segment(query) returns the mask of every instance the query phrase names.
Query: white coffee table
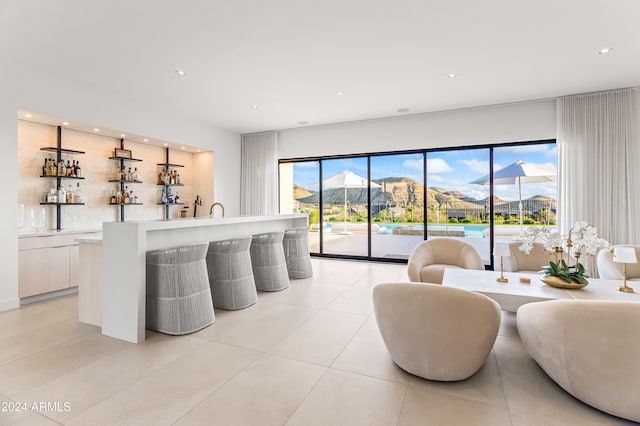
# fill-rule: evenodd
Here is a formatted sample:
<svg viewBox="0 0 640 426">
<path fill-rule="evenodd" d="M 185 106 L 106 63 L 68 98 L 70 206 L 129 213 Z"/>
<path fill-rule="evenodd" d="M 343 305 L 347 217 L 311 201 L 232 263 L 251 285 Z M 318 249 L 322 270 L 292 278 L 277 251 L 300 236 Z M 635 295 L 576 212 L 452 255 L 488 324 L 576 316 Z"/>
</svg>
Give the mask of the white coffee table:
<svg viewBox="0 0 640 426">
<path fill-rule="evenodd" d="M 540 280 L 541 274 L 505 272 L 504 276 L 510 280 L 506 283 L 500 283 L 495 280 L 501 273 L 494 271 L 487 271 L 456 269 L 447 268 L 444 273 L 442 285 L 464 289 L 484 294 L 498 302 L 503 310 L 510 312 L 516 312 L 521 305 L 531 302 L 562 299 L 597 300 L 614 300 L 640 302 L 640 283 L 637 283 L 636 293 L 624 293 L 617 290 L 623 281 L 588 278 L 589 285 L 581 289 L 560 289 L 549 286 Z M 530 284 L 519 283 L 519 277 L 526 277 L 532 280 Z M 628 283 L 632 286 L 636 283 Z"/>
</svg>

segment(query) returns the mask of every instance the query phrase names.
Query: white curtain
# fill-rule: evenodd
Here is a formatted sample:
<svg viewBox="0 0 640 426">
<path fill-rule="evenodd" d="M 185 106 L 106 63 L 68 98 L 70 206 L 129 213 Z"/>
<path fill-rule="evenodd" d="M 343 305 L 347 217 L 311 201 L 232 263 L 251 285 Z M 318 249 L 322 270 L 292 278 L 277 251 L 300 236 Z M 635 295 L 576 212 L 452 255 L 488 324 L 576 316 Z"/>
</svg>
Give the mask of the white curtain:
<svg viewBox="0 0 640 426">
<path fill-rule="evenodd" d="M 640 228 L 637 224 L 640 219 L 640 185 L 637 170 L 640 165 L 640 150 L 638 146 L 638 130 L 639 120 L 637 107 L 639 94 L 637 89 L 622 89 L 618 90 L 563 97 L 558 100 L 558 191 L 559 195 L 558 206 L 560 230 L 565 235 L 576 220 L 584 220 L 597 227 L 600 236 L 613 244 L 640 244 Z"/>
<path fill-rule="evenodd" d="M 278 213 L 278 141 L 277 132 L 265 132 L 259 133 L 242 135 L 241 158 L 241 215 L 270 215 Z"/>
</svg>

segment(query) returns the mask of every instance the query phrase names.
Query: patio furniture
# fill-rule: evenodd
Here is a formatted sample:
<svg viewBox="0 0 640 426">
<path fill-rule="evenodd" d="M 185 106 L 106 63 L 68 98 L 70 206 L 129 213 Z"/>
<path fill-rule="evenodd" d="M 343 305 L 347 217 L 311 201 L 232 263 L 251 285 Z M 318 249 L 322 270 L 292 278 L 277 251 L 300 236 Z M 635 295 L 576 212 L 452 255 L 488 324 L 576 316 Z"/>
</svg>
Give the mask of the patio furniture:
<svg viewBox="0 0 640 426">
<path fill-rule="evenodd" d="M 640 309 L 636 303 L 615 301 L 595 301 L 558 300 L 524 305 L 517 312 L 517 327 L 523 343 L 530 355 L 551 378 L 566 391 L 583 402 L 613 415 L 640 422 L 640 406 L 637 399 L 640 394 L 640 365 L 637 361 L 640 357 Z"/>
<path fill-rule="evenodd" d="M 306 228 L 296 228 L 284 231 L 283 245 L 289 278 L 294 279 L 302 279 L 312 276 L 313 272 L 309 250 L 308 233 L 308 229 Z"/>
<path fill-rule="evenodd" d="M 155 251 L 146 252 L 146 328 L 168 334 L 177 335 L 192 333 L 212 324 L 215 320 L 205 258 L 207 253 L 208 243 L 194 245 Z"/>
<path fill-rule="evenodd" d="M 284 231 L 275 232 L 253 235 L 250 247 L 251 262 L 255 283 L 257 290 L 266 291 L 278 291 L 289 287 L 290 285 L 283 244 Z"/>
<path fill-rule="evenodd" d="M 415 282 L 424 282 L 437 284 L 441 284 L 445 268 L 484 270 L 484 264 L 480 256 L 474 247 L 460 240 L 448 238 L 434 238 L 422 242 L 413 249 L 408 261 L 407 270 L 410 281 Z"/>
<path fill-rule="evenodd" d="M 498 304 L 486 296 L 472 292 L 433 284 L 415 283 L 387 283 L 376 285 L 373 290 L 374 311 L 379 330 L 393 361 L 401 368 L 410 373 L 430 380 L 449 381 L 463 380 L 471 376 L 483 365 L 495 342 L 500 324 L 501 312 Z"/>
<path fill-rule="evenodd" d="M 252 238 L 250 236 L 227 240 L 210 242 L 207 257 L 207 268 L 209 275 L 209 281 L 213 297 L 213 305 L 217 308 L 229 310 L 243 309 L 257 302 L 257 295 L 249 250 Z"/>
</svg>

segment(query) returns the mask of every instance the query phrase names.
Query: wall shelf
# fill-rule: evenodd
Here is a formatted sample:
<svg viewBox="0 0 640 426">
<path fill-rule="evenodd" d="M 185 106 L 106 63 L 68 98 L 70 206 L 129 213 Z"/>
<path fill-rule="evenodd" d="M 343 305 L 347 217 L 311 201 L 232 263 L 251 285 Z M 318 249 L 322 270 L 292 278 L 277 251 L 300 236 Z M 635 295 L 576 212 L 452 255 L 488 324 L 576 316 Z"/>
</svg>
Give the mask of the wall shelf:
<svg viewBox="0 0 640 426">
<path fill-rule="evenodd" d="M 110 202 L 107 204 L 114 206 L 120 206 L 119 213 L 120 221 L 123 222 L 125 221 L 125 207 L 128 206 L 139 205 L 143 205 L 143 203 L 122 203 L 120 202 L 116 203 Z M 144 182 L 137 180 L 111 179 L 107 182 L 114 183 L 119 183 L 120 192 L 124 193 L 125 189 L 125 185 L 132 184 L 140 184 Z M 142 159 L 111 156 L 109 159 L 111 160 L 115 160 L 119 162 L 119 172 L 124 171 L 124 162 L 142 162 Z M 120 139 L 120 149 L 124 149 L 124 139 Z"/>
<path fill-rule="evenodd" d="M 81 205 L 85 205 L 85 203 L 57 203 L 41 202 L 40 205 L 47 205 L 62 206 Z M 58 230 L 60 230 L 59 228 Z"/>
<path fill-rule="evenodd" d="M 165 150 L 165 163 L 157 163 L 157 166 L 161 166 L 165 168 L 166 172 L 169 173 L 169 168 L 180 168 L 184 167 L 184 165 L 172 163 L 169 160 L 169 149 L 168 146 Z M 161 183 L 162 179 L 159 179 L 159 183 L 156 185 L 164 187 L 164 191 L 165 197 L 169 196 L 171 187 L 178 187 L 185 186 L 181 183 Z M 165 205 L 165 219 L 169 219 L 169 210 L 171 206 L 184 205 L 184 203 L 178 202 L 169 203 L 165 202 L 158 202 L 157 205 Z"/>
<path fill-rule="evenodd" d="M 58 153 L 62 154 L 73 155 L 81 155 L 86 153 L 83 151 L 74 150 L 61 148 L 60 146 L 57 147 L 48 147 L 40 148 L 41 151 L 51 152 L 54 153 L 58 154 Z M 58 126 L 58 129 L 60 129 L 60 126 Z"/>
<path fill-rule="evenodd" d="M 59 163 L 62 159 L 62 155 L 81 155 L 86 153 L 82 151 L 62 148 L 62 127 L 57 125 L 57 140 L 56 147 L 48 147 L 40 148 L 41 151 L 55 153 L 56 155 L 56 162 Z M 61 207 L 65 206 L 80 205 L 84 205 L 84 203 L 62 203 L 58 202 L 54 203 L 45 202 L 41 202 L 40 205 L 51 206 L 56 206 L 56 230 L 58 231 L 62 230 L 61 217 Z M 54 176 L 42 175 L 39 177 L 48 178 L 56 178 L 56 188 L 59 189 L 62 184 L 62 179 L 70 179 L 81 180 L 85 177 L 71 176 Z"/>
<path fill-rule="evenodd" d="M 39 176 L 42 178 L 51 178 L 70 179 L 74 179 L 81 180 L 85 179 L 85 177 L 67 176 L 62 176 L 44 175 Z"/>
<path fill-rule="evenodd" d="M 133 180 L 112 179 L 111 179 L 107 181 L 113 183 L 136 183 L 140 184 L 144 182 L 143 181 Z"/>
</svg>

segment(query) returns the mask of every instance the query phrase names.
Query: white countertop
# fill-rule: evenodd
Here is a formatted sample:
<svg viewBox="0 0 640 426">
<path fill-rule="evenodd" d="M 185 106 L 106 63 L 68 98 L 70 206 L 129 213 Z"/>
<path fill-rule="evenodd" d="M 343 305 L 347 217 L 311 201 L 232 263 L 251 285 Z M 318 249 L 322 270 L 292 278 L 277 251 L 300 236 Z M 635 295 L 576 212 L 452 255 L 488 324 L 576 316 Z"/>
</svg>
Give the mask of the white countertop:
<svg viewBox="0 0 640 426">
<path fill-rule="evenodd" d="M 98 228 L 92 227 L 94 228 L 78 229 L 64 229 L 59 231 L 55 230 L 43 230 L 36 232 L 32 230 L 28 231 L 23 231 L 18 233 L 18 238 L 50 237 L 52 236 L 63 235 L 85 234 L 94 233 L 102 233 L 102 227 Z"/>
</svg>

